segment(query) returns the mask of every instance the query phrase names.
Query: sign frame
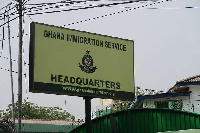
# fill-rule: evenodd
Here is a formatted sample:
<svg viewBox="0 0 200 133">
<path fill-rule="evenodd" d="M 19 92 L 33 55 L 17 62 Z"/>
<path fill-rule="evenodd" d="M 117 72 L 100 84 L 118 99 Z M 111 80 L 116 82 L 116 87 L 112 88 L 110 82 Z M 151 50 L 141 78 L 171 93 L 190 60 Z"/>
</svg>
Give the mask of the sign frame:
<svg viewBox="0 0 200 133">
<path fill-rule="evenodd" d="M 63 95 L 78 96 L 82 97 L 99 98 L 109 99 L 124 100 L 134 100 L 135 96 L 134 81 L 134 42 L 133 40 L 123 39 L 121 38 L 104 35 L 77 30 L 66 28 L 50 25 L 36 22 L 32 22 L 30 25 L 30 41 L 29 60 L 29 91 L 35 93 L 41 93 L 52 94 Z M 35 61 L 35 33 L 36 35 L 35 26 L 36 24 L 43 25 L 51 27 L 59 28 L 84 33 L 101 36 L 102 37 L 107 37 L 115 39 L 119 39 L 127 41 L 131 41 L 133 44 L 133 68 L 133 79 L 132 83 L 133 85 L 132 92 L 119 91 L 104 89 L 93 88 L 81 86 L 67 85 L 66 84 L 67 89 L 65 90 L 64 91 L 62 86 L 66 86 L 65 85 L 49 83 L 36 82 L 34 81 Z M 74 88 L 74 91 L 71 90 Z M 94 92 L 95 93 L 90 93 L 90 92 Z"/>
</svg>

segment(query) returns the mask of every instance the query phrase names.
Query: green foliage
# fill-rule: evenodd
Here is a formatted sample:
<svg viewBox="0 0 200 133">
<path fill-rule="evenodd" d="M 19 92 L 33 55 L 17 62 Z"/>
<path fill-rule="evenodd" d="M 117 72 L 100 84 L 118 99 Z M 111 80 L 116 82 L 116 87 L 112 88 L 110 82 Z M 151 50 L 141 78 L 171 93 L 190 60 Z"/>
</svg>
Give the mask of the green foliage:
<svg viewBox="0 0 200 133">
<path fill-rule="evenodd" d="M 140 89 L 138 86 L 138 96 L 150 95 L 154 95 L 162 93 L 164 91 L 160 91 L 149 89 Z"/>
<path fill-rule="evenodd" d="M 22 104 L 22 118 L 25 119 L 37 119 L 54 120 L 75 120 L 75 117 L 66 111 L 59 107 L 43 107 L 39 106 L 36 104 L 29 102 L 28 102 L 25 100 Z M 7 118 L 11 118 L 12 116 L 12 104 L 9 104 L 6 110 L 1 112 L 0 110 L 0 117 Z M 15 118 L 18 118 L 18 102 L 16 102 L 15 105 Z"/>
<path fill-rule="evenodd" d="M 114 100 L 113 109 L 112 111 L 116 112 L 115 111 L 127 110 L 130 106 L 133 101 L 126 101 L 118 100 Z M 155 90 L 149 89 L 140 89 L 140 87 L 137 87 L 138 95 L 139 96 L 149 95 L 153 95 L 158 94 L 163 92 L 161 90 L 160 92 Z"/>
<path fill-rule="evenodd" d="M 123 110 L 127 110 L 130 106 L 132 102 L 133 101 L 126 101 L 118 100 L 114 100 L 113 109 L 112 111 L 114 112 Z"/>
</svg>

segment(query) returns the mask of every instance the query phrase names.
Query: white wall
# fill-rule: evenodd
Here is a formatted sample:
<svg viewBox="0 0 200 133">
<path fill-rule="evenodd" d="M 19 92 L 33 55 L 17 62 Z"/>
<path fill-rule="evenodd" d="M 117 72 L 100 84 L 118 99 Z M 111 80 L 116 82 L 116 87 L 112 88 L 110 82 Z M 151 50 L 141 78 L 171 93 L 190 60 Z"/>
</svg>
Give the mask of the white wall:
<svg viewBox="0 0 200 133">
<path fill-rule="evenodd" d="M 143 104 L 143 108 L 155 108 L 154 101 L 155 100 L 144 100 Z"/>
<path fill-rule="evenodd" d="M 183 108 L 182 109 L 183 111 L 187 111 L 200 114 L 200 86 L 198 85 L 194 85 L 196 86 L 187 86 L 189 87 L 189 91 L 191 91 L 191 92 L 190 96 L 184 96 L 171 98 L 167 98 L 153 99 L 144 100 L 143 103 L 143 108 L 155 108 L 154 102 L 157 101 L 164 101 L 169 100 L 167 101 L 176 100 L 182 100 L 183 104 Z"/>
<path fill-rule="evenodd" d="M 192 107 L 193 108 L 194 106 L 194 113 L 199 113 L 200 115 L 200 101 L 197 100 L 200 100 L 200 86 L 198 85 L 192 85 L 194 86 L 189 86 L 190 88 L 189 89 L 191 92 L 189 104 L 190 106 L 190 111 Z"/>
</svg>

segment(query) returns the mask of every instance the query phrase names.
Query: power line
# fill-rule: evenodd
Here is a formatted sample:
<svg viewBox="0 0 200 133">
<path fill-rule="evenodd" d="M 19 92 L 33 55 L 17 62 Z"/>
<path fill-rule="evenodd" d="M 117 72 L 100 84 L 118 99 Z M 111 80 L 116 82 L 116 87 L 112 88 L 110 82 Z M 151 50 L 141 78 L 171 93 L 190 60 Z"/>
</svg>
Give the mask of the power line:
<svg viewBox="0 0 200 133">
<path fill-rule="evenodd" d="M 8 6 L 12 4 L 12 2 L 10 2 L 10 3 L 0 9 L 0 10 L 4 10 L 3 9 L 8 7 Z"/>
<path fill-rule="evenodd" d="M 57 4 L 70 3 L 75 4 L 73 3 L 78 3 L 87 2 L 85 1 L 63 1 L 59 2 L 49 3 L 44 3 L 30 4 L 25 4 L 29 6 L 30 5 L 37 5 L 35 6 L 44 5 L 50 5 Z"/>
<path fill-rule="evenodd" d="M 14 11 L 7 15 L 5 16 L 17 15 L 18 13 L 17 7 L 16 10 L 14 10 Z M 5 14 L 5 13 L 9 11 L 5 11 L 4 13 L 0 15 L 1 20 L 0 18 L 1 21 L 2 19 L 2 18 Z M 26 10 L 24 7 L 22 9 L 23 11 Z M 14 6 L 16 7 L 18 6 Z M 14 8 L 14 7 L 13 6 L 13 8 Z"/>
<path fill-rule="evenodd" d="M 52 11 L 41 13 L 43 12 L 35 13 L 26 13 L 29 12 L 33 12 L 31 11 L 23 12 L 28 14 L 25 15 L 35 15 L 39 14 L 52 13 L 60 12 L 67 11 L 71 11 L 75 10 L 86 9 L 100 7 L 109 6 L 114 5 L 125 4 L 132 3 L 132 1 L 128 1 L 130 2 L 115 3 L 109 4 L 102 4 L 95 6 L 87 7 L 72 9 L 67 9 L 56 11 Z M 18 18 L 19 17 L 21 16 L 18 16 L 14 18 L 9 21 L 10 22 Z M 9 15 L 14 15 L 18 13 L 16 13 L 17 11 L 13 12 Z M 1 25 L 0 26 L 1 27 L 9 22 L 5 22 L 7 23 L 4 23 Z M 28 10 L 24 8 L 23 8 L 23 10 Z M 1 18 L 0 20 L 2 20 Z"/>
<path fill-rule="evenodd" d="M 10 72 L 10 70 L 2 67 L 0 67 L 0 70 L 4 70 Z M 12 69 L 12 73 L 19 73 L 17 71 L 13 71 Z"/>
<path fill-rule="evenodd" d="M 116 5 L 125 4 L 133 3 L 133 1 L 130 1 L 126 2 L 117 3 L 107 4 L 101 4 L 93 6 L 84 7 L 73 9 L 67 9 L 52 11 L 42 12 L 30 13 L 28 13 L 33 11 L 30 11 L 26 12 L 28 16 L 29 15 L 36 15 L 41 14 L 52 13 L 56 13 L 68 11 L 72 11 L 76 10 L 87 9 L 101 7 L 108 7 Z M 42 10 L 44 9 L 40 9 L 38 10 Z M 55 7 L 58 8 L 60 7 Z"/>
<path fill-rule="evenodd" d="M 16 19 L 20 17 L 21 16 L 18 16 L 14 18 L 9 20 L 9 21 L 6 22 L 1 25 L 0 26 L 1 27 L 5 25 L 10 22 L 11 22 Z"/>
<path fill-rule="evenodd" d="M 15 7 L 10 8 L 7 10 L 6 10 L 2 13 L 0 13 L 0 17 L 4 16 L 3 15 L 11 10 L 17 6 L 13 6 Z"/>
<path fill-rule="evenodd" d="M 10 58 L 6 57 L 0 55 L 1 58 L 9 60 L 9 59 Z M 19 62 L 16 60 L 16 59 L 11 59 L 11 61 Z"/>
<path fill-rule="evenodd" d="M 2 24 L 0 26 L 1 27 L 10 22 L 11 22 L 16 19 L 22 16 L 24 16 L 24 14 L 20 15 L 18 15 L 18 16 L 14 18 L 9 20 L 10 21 L 5 22 Z M 22 7 L 22 11 L 25 11 L 24 7 L 23 9 Z M 13 15 L 17 14 L 18 13 L 12 14 L 14 13 L 10 13 Z M 17 10 L 16 12 L 18 12 Z"/>
<path fill-rule="evenodd" d="M 118 3 L 106 4 L 96 5 L 99 7 L 108 6 L 112 5 L 125 4 L 131 3 L 134 1 L 127 1 L 129 2 Z M 107 15 L 106 15 L 99 17 L 94 18 L 82 21 L 78 22 L 75 23 L 78 23 L 91 20 L 94 19 L 96 19 L 97 18 L 97 19 L 102 17 L 106 17 L 107 16 L 117 14 L 115 13 Z M 77 10 L 81 9 L 82 8 L 77 8 L 79 9 L 69 9 L 64 11 Z M 97 7 L 95 6 L 91 7 L 84 7 L 83 9 L 93 8 Z M 18 18 L 20 16 L 18 16 L 14 18 L 9 21 L 10 22 Z M 62 12 L 62 10 L 60 11 L 49 12 L 47 13 L 61 12 Z M 4 23 L 1 25 L 0 26 L 1 27 L 7 23 L 9 23 L 7 22 L 5 23 Z M 133 10 L 131 9 L 132 8 L 126 10 L 126 11 Z M 121 13 L 125 11 L 120 11 L 121 12 L 117 12 L 117 13 Z M 70 23 L 72 24 L 67 24 L 69 25 L 76 24 L 74 23 Z M 33 14 L 25 14 L 28 15 L 35 15 Z M 44 13 L 40 13 L 38 14 L 42 14 Z M 133 8 L 135 9 L 139 8 L 137 7 L 138 8 Z M 165 0 L 167 1 L 169 0 Z"/>
<path fill-rule="evenodd" d="M 0 42 L 3 41 L 10 39 L 13 39 L 20 36 L 13 36 L 11 37 L 9 39 L 9 37 L 5 39 L 0 40 Z M 28 35 L 27 33 L 26 35 Z"/>
<path fill-rule="evenodd" d="M 121 3 L 103 4 L 97 5 L 95 6 L 85 7 L 73 9 L 67 9 L 52 11 L 44 12 L 28 13 L 29 12 L 33 12 L 31 11 L 24 12 L 28 14 L 25 15 L 35 15 L 49 13 L 57 13 L 67 11 L 72 11 L 76 10 L 87 9 L 99 7 L 103 7 L 108 6 L 108 7 L 112 5 L 127 4 L 134 2 L 135 1 L 131 1 L 127 2 Z M 165 1 L 157 1 L 159 2 L 155 2 L 152 4 L 148 4 L 141 6 L 133 8 L 125 9 L 127 10 L 117 12 L 110 14 L 105 15 L 97 17 L 94 17 L 94 18 L 81 21 L 69 24 L 67 25 L 72 25 L 76 23 L 79 23 L 89 21 L 95 19 L 101 18 L 109 16 L 116 14 L 117 14 L 125 12 L 136 9 L 142 8 L 153 5 L 158 4 L 163 2 Z M 177 9 L 177 8 L 144 8 L 147 9 Z M 199 9 L 199 7 L 183 7 L 188 9 L 190 8 L 194 8 Z M 18 18 L 16 17 L 10 20 L 11 21 L 12 21 Z M 0 25 L 0 27 L 1 27 L 7 23 L 3 23 L 5 24 Z M 167 1 L 172 1 L 170 0 L 164 0 Z M 181 8 L 178 8 L 178 10 L 179 9 Z M 43 10 L 42 8 L 41 10 Z M 37 9 L 36 11 L 38 11 Z M 13 13 L 12 15 L 14 15 Z"/>
<path fill-rule="evenodd" d="M 28 10 L 36 9 L 33 11 L 37 11 L 47 9 L 57 8 L 61 8 L 61 7 L 65 6 L 69 7 L 70 5 L 71 4 L 67 4 L 63 5 L 57 5 L 51 6 L 46 7 L 48 5 L 45 5 L 45 7 L 47 8 L 40 8 L 44 6 L 30 7 L 26 9 L 30 9 Z M 74 3 L 73 2 L 73 4 L 74 4 Z"/>
<path fill-rule="evenodd" d="M 116 13 L 107 14 L 102 16 L 96 17 L 89 19 L 83 20 L 69 24 L 67 25 L 71 25 L 80 23 L 88 21 L 95 19 L 101 18 L 113 15 L 120 13 L 126 12 L 131 10 L 138 9 L 145 7 L 148 7 L 149 5 L 153 5 L 164 2 L 164 1 L 159 1 L 159 2 L 151 4 L 148 5 L 148 4 L 141 6 L 136 7 L 134 8 L 130 8 L 122 11 L 114 12 Z M 180 8 L 144 8 L 147 9 L 182 9 Z M 199 7 L 183 7 L 189 9 L 194 8 L 199 9 Z M 3 39 L 1 40 L 0 41 L 6 40 L 7 39 Z M 11 38 L 16 38 L 14 36 Z M 165 1 L 170 1 L 171 0 L 167 0 Z M 7 23 L 2 24 L 4 25 Z M 27 13 L 26 15 L 28 15 L 30 17 Z M 3 25 L 0 26 L 1 28 L 2 26 Z M 31 17 L 30 19 L 32 20 Z M 14 19 L 16 19 L 15 17 Z M 28 35 L 27 33 L 26 35 Z M 17 37 L 19 37 L 18 35 Z"/>
<path fill-rule="evenodd" d="M 0 70 L 8 71 L 9 73 L 10 71 L 10 69 L 5 69 L 7 68 L 0 67 Z M 11 72 L 14 73 L 18 74 L 18 72 L 13 70 Z M 25 73 L 22 75 L 27 76 L 27 74 Z"/>
<path fill-rule="evenodd" d="M 39 9 L 35 11 L 41 10 L 45 10 L 42 8 L 39 7 L 43 7 L 48 6 L 50 7 L 48 7 L 44 9 L 48 9 L 57 8 L 58 8 L 65 5 L 66 6 L 70 6 L 70 4 L 81 3 L 85 2 L 84 3 L 87 1 L 69 1 L 65 2 L 61 2 L 52 3 L 47 3 L 33 4 L 26 4 L 26 6 L 33 5 L 38 5 L 34 7 L 34 6 L 27 8 L 26 7 L 27 11 L 29 8 L 29 10 L 36 9 Z M 49 5 L 53 6 L 52 5 L 56 7 L 52 7 L 51 7 Z M 59 4 L 61 3 L 62 5 Z"/>
<path fill-rule="evenodd" d="M 76 24 L 89 21 L 98 19 L 110 16 L 122 13 L 134 10 L 146 7 L 158 4 L 169 1 L 171 0 L 163 0 L 161 1 L 155 2 L 153 3 L 140 6 L 132 8 L 131 8 L 124 10 L 112 13 L 100 16 L 94 17 L 90 19 L 87 19 L 79 21 L 72 23 L 66 25 L 69 25 L 67 26 Z M 64 26 L 66 26 L 65 24 Z"/>
<path fill-rule="evenodd" d="M 101 7 L 114 5 L 123 4 L 132 3 L 132 1 L 130 2 L 131 1 L 127 2 L 118 3 L 106 4 L 102 4 L 95 6 L 90 7 L 86 7 L 74 9 L 66 9 L 58 11 L 53 11 L 41 13 L 32 13 L 34 14 L 30 13 L 30 14 L 29 13 L 25 12 L 24 13 L 28 13 L 26 15 L 32 15 L 42 14 L 49 13 L 53 13 L 67 11 L 71 11 L 75 10 L 86 9 L 98 7 Z M 10 22 L 18 18 L 19 17 L 21 16 L 18 16 L 14 18 L 9 20 L 9 22 Z M 6 22 L 1 25 L 0 26 L 1 27 L 6 24 L 8 23 L 8 21 Z M 27 11 L 30 12 L 32 11 Z"/>
<path fill-rule="evenodd" d="M 8 17 L 6 16 L 16 15 L 18 11 L 17 10 L 7 15 L 4 16 Z M 3 18 L 0 19 L 1 20 L 3 20 Z M 2 16 L 1 15 L 1 17 L 2 17 Z"/>
<path fill-rule="evenodd" d="M 4 12 L 0 14 L 0 17 L 3 17 L 5 14 L 6 13 L 13 9 L 17 9 L 13 11 L 15 12 L 10 13 L 9 16 L 12 15 L 16 15 L 18 11 L 17 12 L 18 8 L 18 4 L 17 4 L 15 5 L 11 8 L 9 8 L 9 9 L 4 11 Z M 24 2 L 22 6 L 23 6 L 29 1 L 31 0 L 28 0 Z M 25 10 L 25 8 L 21 9 L 24 10 Z M 8 16 L 7 14 L 6 16 Z M 2 20 L 1 18 L 0 20 Z M 9 5 L 9 7 L 10 7 L 10 6 Z M 6 6 L 6 8 L 7 8 L 7 7 Z"/>
</svg>

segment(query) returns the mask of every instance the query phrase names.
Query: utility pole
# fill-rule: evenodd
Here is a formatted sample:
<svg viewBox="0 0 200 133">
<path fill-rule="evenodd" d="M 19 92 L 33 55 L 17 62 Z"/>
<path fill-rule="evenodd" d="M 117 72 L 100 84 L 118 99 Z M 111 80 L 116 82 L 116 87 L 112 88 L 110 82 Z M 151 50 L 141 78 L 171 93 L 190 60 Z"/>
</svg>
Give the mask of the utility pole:
<svg viewBox="0 0 200 133">
<path fill-rule="evenodd" d="M 15 113 L 14 98 L 13 86 L 13 82 L 12 67 L 12 61 L 11 57 L 12 59 L 11 54 L 11 43 L 10 38 L 11 40 L 10 35 L 10 31 L 9 18 L 9 16 L 10 18 L 9 13 L 7 13 L 8 21 L 8 33 L 9 43 L 9 47 L 10 61 L 10 70 L 11 84 L 11 88 L 12 102 L 12 118 L 14 126 L 15 124 Z M 9 9 L 10 11 L 10 7 L 9 5 Z"/>
<path fill-rule="evenodd" d="M 18 62 L 18 125 L 19 125 L 18 129 L 18 133 L 21 133 L 21 126 L 22 110 L 22 42 L 23 44 L 22 40 L 23 36 L 22 31 L 22 0 L 17 0 L 18 2 L 18 6 L 19 22 L 19 47 Z"/>
</svg>

